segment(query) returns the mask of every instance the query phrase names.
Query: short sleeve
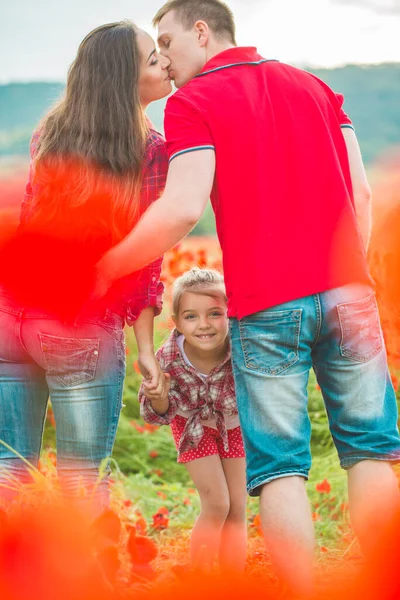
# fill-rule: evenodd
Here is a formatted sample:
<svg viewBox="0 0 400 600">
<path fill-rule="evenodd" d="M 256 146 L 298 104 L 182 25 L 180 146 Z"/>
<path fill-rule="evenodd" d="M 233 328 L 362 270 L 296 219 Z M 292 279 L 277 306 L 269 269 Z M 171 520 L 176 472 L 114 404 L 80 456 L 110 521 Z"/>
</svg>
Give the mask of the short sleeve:
<svg viewBox="0 0 400 600">
<path fill-rule="evenodd" d="M 349 117 L 343 109 L 344 101 L 344 96 L 341 94 L 334 93 L 335 98 L 336 102 L 336 107 L 339 120 L 339 122 L 342 128 L 349 128 L 354 129 L 351 119 Z"/>
<path fill-rule="evenodd" d="M 164 126 L 167 143 L 167 151 L 170 161 L 180 155 L 190 152 L 201 150 L 215 150 L 214 142 L 208 125 L 204 117 L 197 106 L 188 98 L 184 95 L 177 92 L 175 95 L 171 96 L 166 105 Z"/>
<path fill-rule="evenodd" d="M 344 102 L 344 97 L 342 94 L 336 93 L 322 80 L 314 75 L 311 74 L 314 80 L 318 82 L 323 89 L 331 105 L 334 110 L 341 128 L 348 128 L 355 129 L 350 118 L 346 113 L 343 108 Z"/>
</svg>

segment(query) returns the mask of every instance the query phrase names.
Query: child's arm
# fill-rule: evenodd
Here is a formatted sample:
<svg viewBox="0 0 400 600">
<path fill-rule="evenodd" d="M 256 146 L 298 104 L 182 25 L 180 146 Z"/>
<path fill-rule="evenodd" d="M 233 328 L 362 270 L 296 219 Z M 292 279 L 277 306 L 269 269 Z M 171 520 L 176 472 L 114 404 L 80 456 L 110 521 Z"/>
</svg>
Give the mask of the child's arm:
<svg viewBox="0 0 400 600">
<path fill-rule="evenodd" d="M 138 358 L 138 365 L 141 373 L 144 378 L 143 385 L 146 390 L 151 391 L 156 391 L 159 393 L 163 393 L 165 389 L 165 378 L 154 352 L 154 307 L 146 307 L 140 314 L 138 318 L 133 324 L 136 339 L 139 353 Z"/>
</svg>

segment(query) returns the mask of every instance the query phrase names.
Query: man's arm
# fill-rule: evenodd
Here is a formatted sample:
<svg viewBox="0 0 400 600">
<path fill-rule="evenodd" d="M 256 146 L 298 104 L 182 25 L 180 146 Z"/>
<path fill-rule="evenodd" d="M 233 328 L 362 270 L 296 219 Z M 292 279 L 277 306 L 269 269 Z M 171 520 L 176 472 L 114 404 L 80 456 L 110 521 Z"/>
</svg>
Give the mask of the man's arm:
<svg viewBox="0 0 400 600">
<path fill-rule="evenodd" d="M 360 149 L 355 132 L 350 128 L 343 128 L 342 132 L 346 143 L 350 167 L 353 190 L 355 207 L 358 223 L 366 250 L 368 249 L 371 234 L 372 222 L 372 212 L 371 214 L 372 199 L 371 190 L 369 185 L 364 167 Z"/>
<path fill-rule="evenodd" d="M 154 202 L 129 235 L 120 243 L 104 255 L 98 264 L 98 290 L 100 294 L 116 280 L 143 267 L 148 264 L 171 248 L 190 232 L 200 218 L 205 208 L 212 189 L 215 172 L 215 152 L 211 150 L 200 150 L 183 154 L 173 159 L 170 165 L 164 193 L 158 201 Z"/>
</svg>

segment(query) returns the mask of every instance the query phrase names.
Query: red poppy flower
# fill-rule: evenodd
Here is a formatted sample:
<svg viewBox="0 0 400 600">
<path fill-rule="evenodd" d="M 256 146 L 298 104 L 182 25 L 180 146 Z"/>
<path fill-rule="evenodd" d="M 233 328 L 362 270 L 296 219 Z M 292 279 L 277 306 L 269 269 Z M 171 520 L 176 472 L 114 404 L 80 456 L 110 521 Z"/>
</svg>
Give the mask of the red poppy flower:
<svg viewBox="0 0 400 600">
<path fill-rule="evenodd" d="M 150 433 L 153 433 L 159 429 L 159 426 L 148 423 L 145 423 L 144 426 L 144 430 Z"/>
<path fill-rule="evenodd" d="M 135 372 L 139 374 L 141 373 L 139 367 L 137 359 L 135 362 L 134 360 L 133 367 Z"/>
<path fill-rule="evenodd" d="M 129 527 L 129 536 L 127 544 L 127 547 L 132 563 L 137 564 L 147 564 L 156 558 L 158 552 L 156 544 L 149 538 L 145 536 L 136 535 L 135 528 Z"/>
<path fill-rule="evenodd" d="M 130 425 L 140 433 L 143 433 L 145 430 L 146 429 L 134 420 L 129 421 Z"/>
<path fill-rule="evenodd" d="M 98 537 L 105 538 L 109 540 L 114 543 L 117 543 L 119 539 L 121 531 L 121 523 L 119 518 L 116 513 L 109 509 L 107 509 L 93 522 L 92 527 Z"/>
<path fill-rule="evenodd" d="M 313 522 L 321 521 L 321 517 L 318 513 L 314 512 L 312 512 L 312 518 Z"/>
<path fill-rule="evenodd" d="M 260 515 L 258 514 L 256 515 L 255 515 L 253 520 L 252 522 L 252 526 L 256 531 L 258 535 L 263 535 L 261 520 Z"/>
<path fill-rule="evenodd" d="M 316 485 L 316 491 L 320 493 L 325 493 L 329 494 L 331 490 L 331 486 L 328 480 L 326 479 L 325 478 L 322 482 Z"/>
<path fill-rule="evenodd" d="M 153 515 L 153 528 L 159 530 L 161 530 L 167 528 L 169 524 L 169 517 L 168 519 L 169 512 L 167 508 L 165 507 L 160 507 L 157 512 Z"/>
</svg>

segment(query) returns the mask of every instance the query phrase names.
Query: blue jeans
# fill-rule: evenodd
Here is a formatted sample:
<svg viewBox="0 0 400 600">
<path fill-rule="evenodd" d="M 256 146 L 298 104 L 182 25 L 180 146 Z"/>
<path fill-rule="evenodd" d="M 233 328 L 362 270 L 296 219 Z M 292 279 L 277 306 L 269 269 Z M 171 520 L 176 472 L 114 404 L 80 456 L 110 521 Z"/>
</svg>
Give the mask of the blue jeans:
<svg viewBox="0 0 400 600">
<path fill-rule="evenodd" d="M 82 484 L 92 491 L 90 497 L 97 509 L 108 505 L 108 484 L 106 476 L 98 483 L 98 470 L 101 463 L 112 451 L 122 403 L 122 395 L 125 372 L 125 346 L 122 317 L 112 314 L 88 316 L 77 324 L 64 324 L 48 315 L 18 307 L 6 296 L 0 294 L 0 439 L 36 466 L 39 458 L 48 401 L 50 395 L 56 424 L 57 469 L 61 486 L 67 495 L 79 495 Z M 15 477 L 21 482 L 29 481 L 30 477 L 24 462 L 0 443 L 0 497 L 8 499 L 12 496 L 4 485 L 9 485 L 10 479 Z"/>
<path fill-rule="evenodd" d="M 311 426 L 307 410 L 307 387 L 310 369 L 313 368 L 322 391 L 332 436 L 343 468 L 348 468 L 360 461 L 368 459 L 395 461 L 400 460 L 400 441 L 397 423 L 397 403 L 389 372 L 375 296 L 369 286 L 353 284 L 286 303 L 246 317 L 241 320 L 231 319 L 230 328 L 233 367 L 240 420 L 245 444 L 247 467 L 247 487 L 250 495 L 259 495 L 263 485 L 277 478 L 296 475 L 307 478 L 311 464 L 310 445 Z"/>
</svg>

